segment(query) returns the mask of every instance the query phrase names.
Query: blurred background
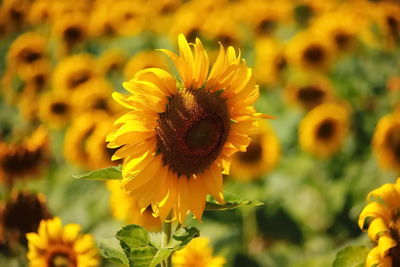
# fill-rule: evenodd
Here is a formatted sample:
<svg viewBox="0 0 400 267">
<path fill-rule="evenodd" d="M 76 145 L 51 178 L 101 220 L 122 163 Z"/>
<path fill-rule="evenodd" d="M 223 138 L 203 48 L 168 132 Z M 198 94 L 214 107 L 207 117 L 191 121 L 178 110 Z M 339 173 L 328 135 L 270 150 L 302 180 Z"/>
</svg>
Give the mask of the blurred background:
<svg viewBox="0 0 400 267">
<path fill-rule="evenodd" d="M 200 228 L 201 235 L 210 238 L 215 254 L 226 258 L 228 266 L 330 266 L 338 250 L 349 244 L 368 244 L 367 237 L 358 229 L 357 220 L 369 191 L 387 182 L 394 182 L 400 169 L 400 49 L 400 1 L 366 0 L 275 0 L 264 1 L 256 0 L 87 0 L 83 1 L 53 0 L 1 0 L 0 8 L 0 266 L 27 266 L 25 233 L 36 231 L 41 219 L 58 216 L 66 223 L 78 223 L 98 240 L 111 237 L 126 223 L 140 223 L 130 215 L 129 199 L 124 198 L 118 187 L 98 181 L 75 180 L 71 175 L 118 164 L 109 160 L 114 151 L 105 147 L 105 137 L 115 119 L 126 111 L 111 99 L 112 91 L 123 91 L 121 83 L 143 68 L 157 67 L 176 72 L 166 57 L 154 49 L 165 48 L 176 51 L 177 34 L 183 33 L 190 42 L 200 37 L 212 62 L 218 54 L 219 43 L 240 50 L 258 81 L 261 95 L 257 105 L 258 111 L 273 115 L 277 119 L 260 122 L 260 131 L 254 134 L 247 152 L 235 156 L 231 173 L 225 180 L 226 190 L 264 202 L 262 207 L 244 207 L 233 211 L 205 212 L 202 222 L 188 221 Z M 115 266 L 103 260 L 102 266 Z"/>
</svg>

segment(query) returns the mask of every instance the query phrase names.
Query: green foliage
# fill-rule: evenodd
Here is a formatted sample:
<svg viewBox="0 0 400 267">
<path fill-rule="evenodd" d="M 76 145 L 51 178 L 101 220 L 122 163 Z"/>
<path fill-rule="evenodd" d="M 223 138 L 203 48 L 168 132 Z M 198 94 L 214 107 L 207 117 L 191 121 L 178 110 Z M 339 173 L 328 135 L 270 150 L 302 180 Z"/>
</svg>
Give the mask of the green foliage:
<svg viewBox="0 0 400 267">
<path fill-rule="evenodd" d="M 114 166 L 106 168 L 91 171 L 87 173 L 73 175 L 74 178 L 79 179 L 100 180 L 118 180 L 122 179 L 121 168 L 121 166 Z"/>
<path fill-rule="evenodd" d="M 108 240 L 100 243 L 100 250 L 102 255 L 108 260 L 115 263 L 129 264 L 129 266 L 142 267 L 154 267 L 170 256 L 174 252 L 183 248 L 194 238 L 199 236 L 199 230 L 193 227 L 185 227 L 181 228 L 173 234 L 168 244 L 162 248 L 161 243 L 161 233 L 148 233 L 143 227 L 136 225 L 128 225 L 119 230 L 115 237 L 119 240 L 119 246 L 116 244 L 115 239 L 110 241 Z"/>
<path fill-rule="evenodd" d="M 263 203 L 258 201 L 250 200 L 249 200 L 237 195 L 230 192 L 225 191 L 224 194 L 225 203 L 221 205 L 214 199 L 211 197 L 208 198 L 206 204 L 205 210 L 213 211 L 220 210 L 229 210 L 237 208 L 243 206 L 259 206 L 263 205 Z"/>
<path fill-rule="evenodd" d="M 338 252 L 335 260 L 333 263 L 333 267 L 363 267 L 365 264 L 365 260 L 367 256 L 369 250 L 367 247 L 363 246 L 348 246 Z"/>
</svg>

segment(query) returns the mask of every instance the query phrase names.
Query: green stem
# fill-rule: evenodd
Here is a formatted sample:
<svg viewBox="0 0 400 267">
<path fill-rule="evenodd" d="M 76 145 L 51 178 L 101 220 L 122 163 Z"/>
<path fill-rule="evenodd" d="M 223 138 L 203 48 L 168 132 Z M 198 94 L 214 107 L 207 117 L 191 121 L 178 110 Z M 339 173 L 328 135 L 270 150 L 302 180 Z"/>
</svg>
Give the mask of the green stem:
<svg viewBox="0 0 400 267">
<path fill-rule="evenodd" d="M 172 235 L 172 222 L 168 220 L 172 219 L 170 214 L 167 218 L 167 221 L 163 222 L 162 227 L 162 242 L 161 247 L 163 248 L 167 247 Z M 172 253 L 164 262 L 165 263 L 161 266 L 169 267 L 172 267 Z"/>
</svg>

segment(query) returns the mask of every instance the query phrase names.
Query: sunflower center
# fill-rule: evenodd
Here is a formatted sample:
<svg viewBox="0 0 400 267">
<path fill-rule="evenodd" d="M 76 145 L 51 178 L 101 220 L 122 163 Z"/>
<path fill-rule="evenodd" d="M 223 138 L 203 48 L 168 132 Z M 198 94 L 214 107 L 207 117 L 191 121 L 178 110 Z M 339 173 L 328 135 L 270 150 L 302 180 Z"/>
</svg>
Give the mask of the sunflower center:
<svg viewBox="0 0 400 267">
<path fill-rule="evenodd" d="M 69 84 L 69 88 L 74 89 L 78 86 L 86 82 L 90 79 L 90 72 L 88 71 L 82 71 L 84 70 L 80 71 L 82 72 L 76 73 L 70 78 Z"/>
<path fill-rule="evenodd" d="M 320 125 L 317 130 L 317 135 L 318 139 L 325 141 L 327 141 L 329 140 L 335 135 L 336 125 L 335 121 L 331 119 L 325 119 Z"/>
<path fill-rule="evenodd" d="M 334 40 L 337 47 L 343 50 L 347 49 L 350 46 L 352 37 L 351 36 L 351 35 L 344 32 L 340 32 L 342 33 L 339 33 L 334 36 Z"/>
<path fill-rule="evenodd" d="M 287 66 L 287 62 L 286 58 L 282 55 L 281 55 L 276 58 L 275 63 L 276 70 L 281 71 Z"/>
<path fill-rule="evenodd" d="M 261 21 L 257 27 L 257 31 L 262 34 L 267 34 L 274 30 L 276 25 L 276 21 L 270 18 L 266 18 Z"/>
<path fill-rule="evenodd" d="M 17 147 L 18 150 L 14 154 L 6 155 L 0 162 L 4 171 L 10 175 L 20 175 L 30 171 L 37 167 L 40 162 L 43 158 L 43 154 L 41 149 L 39 148 L 33 151 L 28 150 L 23 147 Z"/>
<path fill-rule="evenodd" d="M 303 56 L 306 61 L 312 64 L 318 64 L 324 60 L 325 56 L 325 52 L 322 46 L 318 44 L 312 44 L 305 49 Z"/>
<path fill-rule="evenodd" d="M 83 32 L 82 31 L 79 27 L 75 26 L 71 26 L 64 31 L 64 39 L 68 44 L 72 45 L 78 42 L 82 39 L 83 36 Z"/>
<path fill-rule="evenodd" d="M 58 102 L 57 102 L 51 105 L 51 112 L 58 115 L 61 115 L 66 113 L 68 109 L 68 107 L 66 103 Z"/>
<path fill-rule="evenodd" d="M 313 86 L 307 86 L 300 88 L 298 92 L 298 98 L 301 102 L 310 107 L 314 107 L 322 102 L 323 99 L 325 95 L 325 92 L 324 92 L 317 87 Z"/>
<path fill-rule="evenodd" d="M 261 140 L 258 139 L 260 138 L 253 138 L 251 142 L 247 148 L 246 152 L 239 152 L 238 155 L 240 161 L 246 163 L 255 163 L 261 160 L 263 153 L 261 144 Z"/>
<path fill-rule="evenodd" d="M 389 148 L 393 153 L 397 159 L 400 159 L 400 127 L 399 125 L 395 125 L 388 133 L 387 138 L 387 144 Z"/>
<path fill-rule="evenodd" d="M 392 266 L 400 266 L 400 246 L 398 241 L 400 240 L 399 229 L 399 223 L 397 220 L 391 228 L 390 227 L 390 232 L 391 236 L 397 243 L 397 245 L 389 250 L 389 255 L 392 259 Z"/>
<path fill-rule="evenodd" d="M 159 114 L 159 118 L 157 130 L 157 143 L 159 151 L 162 153 L 163 161 L 173 171 L 179 175 L 185 175 L 189 177 L 193 174 L 202 172 L 211 165 L 213 161 L 217 158 L 227 139 L 230 127 L 229 116 L 225 99 L 221 98 L 217 93 L 208 92 L 202 89 L 193 90 L 191 89 L 185 89 L 172 96 L 164 113 Z"/>
<path fill-rule="evenodd" d="M 20 57 L 23 62 L 28 63 L 32 63 L 38 60 L 42 57 L 42 54 L 40 52 L 29 50 L 31 49 L 23 49 L 20 53 L 19 57 Z"/>
<path fill-rule="evenodd" d="M 34 77 L 34 83 L 36 87 L 36 88 L 40 90 L 41 89 L 45 86 L 46 80 L 45 76 L 43 74 L 39 74 Z"/>
<path fill-rule="evenodd" d="M 392 16 L 388 16 L 386 19 L 386 22 L 389 28 L 389 30 L 392 36 L 396 39 L 398 38 L 400 28 L 398 20 Z"/>
<path fill-rule="evenodd" d="M 77 262 L 75 254 L 71 249 L 71 248 L 67 247 L 64 245 L 55 245 L 52 250 L 49 254 L 47 258 L 47 266 L 52 267 L 77 267 Z"/>
</svg>

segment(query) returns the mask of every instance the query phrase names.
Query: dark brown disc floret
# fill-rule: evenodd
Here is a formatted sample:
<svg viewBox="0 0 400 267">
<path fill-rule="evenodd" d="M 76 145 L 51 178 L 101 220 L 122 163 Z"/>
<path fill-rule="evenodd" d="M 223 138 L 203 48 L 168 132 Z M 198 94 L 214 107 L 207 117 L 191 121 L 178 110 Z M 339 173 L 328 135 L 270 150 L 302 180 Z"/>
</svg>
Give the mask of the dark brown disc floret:
<svg viewBox="0 0 400 267">
<path fill-rule="evenodd" d="M 263 150 L 261 142 L 261 137 L 253 137 L 250 144 L 245 152 L 238 152 L 238 157 L 241 162 L 250 164 L 254 163 L 258 163 L 262 158 L 263 154 Z"/>
<path fill-rule="evenodd" d="M 322 63 L 325 60 L 326 54 L 325 50 L 323 46 L 319 44 L 312 44 L 305 49 L 303 53 L 303 57 L 305 61 L 312 65 L 318 65 Z"/>
<path fill-rule="evenodd" d="M 391 128 L 387 133 L 386 138 L 386 143 L 389 150 L 392 151 L 393 155 L 395 156 L 396 160 L 400 160 L 400 126 L 398 125 L 396 125 L 392 127 Z"/>
<path fill-rule="evenodd" d="M 335 120 L 329 118 L 324 120 L 323 120 L 318 127 L 316 132 L 318 139 L 322 140 L 323 141 L 328 141 L 332 139 L 335 135 L 337 126 Z"/>
<path fill-rule="evenodd" d="M 325 97 L 325 92 L 318 87 L 317 86 L 309 85 L 311 86 L 306 86 L 299 88 L 297 96 L 300 102 L 307 108 L 312 108 L 322 103 Z"/>
<path fill-rule="evenodd" d="M 174 172 L 179 175 L 185 175 L 189 177 L 193 174 L 197 174 L 202 172 L 211 165 L 213 161 L 217 159 L 227 139 L 230 128 L 230 120 L 225 98 L 220 97 L 219 93 L 214 93 L 201 89 L 184 89 L 171 97 L 165 112 L 159 114 L 157 133 L 157 142 L 158 148 L 162 155 L 163 162 Z"/>
</svg>

